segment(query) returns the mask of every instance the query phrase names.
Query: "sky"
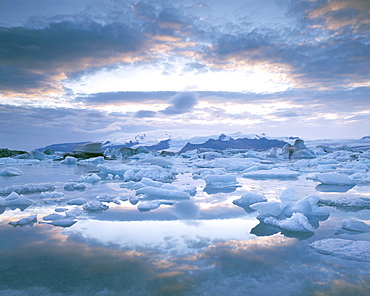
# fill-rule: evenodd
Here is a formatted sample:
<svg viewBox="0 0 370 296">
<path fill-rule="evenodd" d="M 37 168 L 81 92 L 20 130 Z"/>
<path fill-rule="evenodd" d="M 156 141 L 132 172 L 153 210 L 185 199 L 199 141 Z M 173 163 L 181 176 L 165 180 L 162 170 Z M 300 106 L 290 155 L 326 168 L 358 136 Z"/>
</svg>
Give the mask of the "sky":
<svg viewBox="0 0 370 296">
<path fill-rule="evenodd" d="M 342 138 L 359 138 L 370 135 L 370 2 L 366 0 L 198 0 L 77 1 L 73 0 L 0 0 L 0 148 L 19 149 L 32 149 L 55 143 L 120 139 L 147 132 L 165 131 L 174 136 L 179 135 L 185 131 L 195 136 L 199 135 L 241 132 L 245 134 L 262 133 L 271 136 L 298 136 L 305 139 Z"/>
</svg>

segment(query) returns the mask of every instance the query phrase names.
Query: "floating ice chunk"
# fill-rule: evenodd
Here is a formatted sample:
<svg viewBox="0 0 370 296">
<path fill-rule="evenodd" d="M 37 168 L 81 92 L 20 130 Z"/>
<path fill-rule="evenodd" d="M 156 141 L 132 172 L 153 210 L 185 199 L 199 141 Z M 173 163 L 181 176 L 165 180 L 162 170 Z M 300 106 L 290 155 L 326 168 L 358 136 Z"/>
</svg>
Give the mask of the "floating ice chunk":
<svg viewBox="0 0 370 296">
<path fill-rule="evenodd" d="M 136 195 L 144 194 L 145 198 L 148 199 L 189 199 L 190 197 L 190 193 L 179 190 L 158 188 L 154 187 L 148 186 L 143 188 L 136 190 Z"/>
<path fill-rule="evenodd" d="M 101 176 L 100 178 L 96 173 L 93 173 L 88 175 L 83 175 L 76 181 L 81 183 L 83 182 L 90 183 L 96 183 L 100 181 L 101 180 Z"/>
<path fill-rule="evenodd" d="M 138 173 L 136 173 L 136 179 L 137 177 L 139 181 L 143 178 L 147 178 L 151 179 L 155 181 L 166 182 L 171 182 L 175 179 L 171 172 L 168 171 L 160 167 L 155 167 L 151 168 L 144 168 L 140 169 Z"/>
<path fill-rule="evenodd" d="M 99 157 L 94 157 L 82 160 L 80 160 L 76 163 L 79 165 L 92 165 L 101 164 L 105 162 L 105 160 L 103 156 L 97 156 Z"/>
<path fill-rule="evenodd" d="M 64 190 L 69 191 L 79 190 L 82 191 L 86 189 L 86 186 L 82 183 L 78 184 L 75 182 L 69 182 L 64 185 Z"/>
<path fill-rule="evenodd" d="M 303 213 L 304 215 L 309 217 L 312 216 L 317 216 L 328 217 L 330 214 L 328 210 L 326 208 L 317 206 L 320 200 L 320 199 L 316 194 L 312 194 L 293 203 L 290 203 L 283 208 L 283 212 L 286 216 L 290 216 L 291 215 L 295 212 Z"/>
<path fill-rule="evenodd" d="M 293 213 L 293 215 L 289 218 L 279 220 L 273 217 L 265 217 L 264 222 L 289 231 L 300 232 L 314 232 L 314 230 L 312 226 L 305 215 L 301 213 Z"/>
<path fill-rule="evenodd" d="M 250 209 L 250 205 L 262 202 L 267 202 L 267 198 L 264 196 L 256 192 L 251 192 L 253 191 L 249 192 L 248 192 L 245 194 L 240 198 L 233 201 L 233 205 L 234 204 L 241 207 L 246 209 Z"/>
<path fill-rule="evenodd" d="M 86 203 L 86 199 L 84 198 L 74 198 L 76 199 L 71 199 L 68 201 L 67 202 L 68 205 L 84 205 Z"/>
<path fill-rule="evenodd" d="M 298 172 L 292 171 L 287 169 L 275 168 L 274 168 L 270 170 L 259 171 L 255 171 L 247 172 L 242 175 L 242 177 L 246 178 L 259 179 L 293 179 L 297 178 L 301 174 Z"/>
<path fill-rule="evenodd" d="M 99 169 L 101 174 L 106 175 L 110 174 L 114 175 L 118 175 L 123 176 L 123 175 L 127 170 L 131 169 L 131 167 L 123 164 L 112 166 L 114 165 L 108 164 L 98 164 L 97 167 L 97 169 Z"/>
<path fill-rule="evenodd" d="M 165 168 L 169 168 L 173 166 L 173 163 L 169 161 L 165 160 L 161 158 L 147 158 L 139 161 L 139 163 L 143 164 L 147 164 L 156 165 Z"/>
<path fill-rule="evenodd" d="M 54 186 L 51 184 L 46 184 L 31 184 L 19 185 L 15 185 L 1 189 L 0 190 L 0 195 L 5 196 L 3 195 L 8 195 L 13 192 L 15 192 L 19 194 L 27 194 L 44 192 L 49 191 L 54 191 Z"/>
<path fill-rule="evenodd" d="M 280 215 L 282 210 L 281 207 L 281 203 L 279 202 L 261 202 L 257 203 L 250 205 L 250 209 L 251 208 L 260 212 L 260 214 L 256 217 L 260 219 L 267 217 L 272 216 L 276 217 Z"/>
<path fill-rule="evenodd" d="M 313 249 L 318 252 L 323 254 L 330 255 L 344 259 L 351 260 L 363 261 L 370 262 L 370 242 L 366 241 L 356 241 L 344 239 L 340 239 L 328 238 L 329 239 L 324 239 L 316 241 L 308 245 Z"/>
<path fill-rule="evenodd" d="M 159 201 L 151 201 L 147 202 L 141 202 L 138 206 L 138 210 L 142 212 L 147 211 L 153 210 L 159 208 L 161 204 Z"/>
<path fill-rule="evenodd" d="M 365 223 L 362 221 L 360 221 L 352 219 L 343 219 L 342 222 L 342 228 L 346 230 L 361 232 L 370 232 L 370 225 Z"/>
<path fill-rule="evenodd" d="M 60 162 L 62 164 L 70 165 L 74 165 L 77 164 L 78 159 L 72 156 L 66 156 L 65 159 Z"/>
<path fill-rule="evenodd" d="M 22 227 L 27 226 L 27 225 L 32 227 L 37 221 L 37 215 L 31 215 L 31 216 L 24 218 L 23 218 L 18 221 L 14 222 L 11 222 L 7 223 L 15 227 L 18 226 Z"/>
<path fill-rule="evenodd" d="M 32 158 L 34 159 L 43 160 L 47 159 L 47 155 L 44 153 L 36 150 L 32 150 L 31 153 L 30 152 Z"/>
<path fill-rule="evenodd" d="M 86 203 L 83 207 L 84 210 L 90 213 L 100 213 L 108 209 L 109 207 L 101 202 L 97 200 L 93 201 L 90 201 Z"/>
<path fill-rule="evenodd" d="M 13 192 L 5 198 L 5 206 L 22 205 L 31 205 L 35 202 L 15 192 Z"/>
<path fill-rule="evenodd" d="M 347 176 L 343 174 L 335 173 L 318 173 L 320 174 L 316 174 L 316 179 L 323 184 L 330 185 L 354 185 L 357 184 L 353 181 Z"/>
<path fill-rule="evenodd" d="M 8 167 L 4 168 L 4 169 L 0 171 L 0 176 L 18 176 L 23 174 L 23 173 L 20 169 L 12 167 Z"/>
<path fill-rule="evenodd" d="M 205 182 L 206 182 L 206 186 L 215 188 L 232 187 L 236 186 L 240 186 L 240 185 L 236 179 L 236 176 L 232 175 L 209 175 L 204 178 Z"/>
</svg>

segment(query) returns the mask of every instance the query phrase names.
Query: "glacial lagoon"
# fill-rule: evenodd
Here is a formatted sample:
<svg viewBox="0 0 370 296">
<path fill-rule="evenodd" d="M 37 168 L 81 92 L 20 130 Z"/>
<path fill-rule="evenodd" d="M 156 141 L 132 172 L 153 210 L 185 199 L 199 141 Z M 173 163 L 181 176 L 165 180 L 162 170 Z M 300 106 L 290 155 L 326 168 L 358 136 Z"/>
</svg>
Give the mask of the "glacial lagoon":
<svg viewBox="0 0 370 296">
<path fill-rule="evenodd" d="M 199 152 L 195 151 L 187 154 L 163 157 L 154 153 L 137 156 L 131 159 L 99 160 L 66 164 L 50 159 L 30 163 L 25 160 L 16 162 L 0 159 L 0 171 L 9 170 L 0 177 L 0 187 L 3 191 L 0 221 L 0 295 L 214 295 L 370 295 L 370 232 L 366 232 L 366 225 L 370 225 L 369 154 L 347 151 L 317 154 L 314 159 L 290 159 L 273 158 L 267 152 L 231 153 Z M 263 195 L 266 200 L 259 210 L 234 203 L 248 193 Z M 4 188 L 24 188 L 28 184 L 36 185 L 29 192 L 17 194 L 32 202 L 16 206 Z M 343 228 L 344 221 L 365 223 L 365 230 L 347 228 Z M 299 219 L 291 219 L 292 214 L 274 213 L 273 204 L 286 211 L 300 212 Z M 318 181 L 317 174 L 331 174 L 332 184 L 323 184 Z M 311 195 L 318 195 L 319 201 L 298 205 L 297 202 Z M 37 193 L 37 184 L 50 184 L 54 189 Z M 342 174 L 354 184 L 340 184 L 335 174 Z M 61 216 L 72 222 L 71 225 L 53 223 Z M 263 176 L 251 177 L 250 172 L 265 172 Z M 86 205 L 94 201 L 99 201 L 100 208 Z M 8 168 L 18 169 L 21 173 L 12 175 Z M 45 220 L 50 214 L 59 214 L 53 218 Z M 321 216 L 311 215 L 316 211 L 321 211 Z M 275 174 L 276 170 L 290 174 Z M 83 183 L 84 188 L 74 186 Z M 212 179 L 206 176 L 219 176 Z"/>
</svg>

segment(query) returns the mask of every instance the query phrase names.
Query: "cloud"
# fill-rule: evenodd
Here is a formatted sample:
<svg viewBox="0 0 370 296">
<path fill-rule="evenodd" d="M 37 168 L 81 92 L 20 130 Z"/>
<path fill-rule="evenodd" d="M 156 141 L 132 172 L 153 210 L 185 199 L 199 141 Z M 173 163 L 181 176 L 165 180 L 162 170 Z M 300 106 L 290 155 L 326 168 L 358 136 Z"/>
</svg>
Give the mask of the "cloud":
<svg viewBox="0 0 370 296">
<path fill-rule="evenodd" d="M 0 61 L 0 66 L 5 79 L 0 79 L 0 87 L 3 91 L 16 92 L 25 92 L 29 89 L 44 87 L 48 88 L 53 77 L 61 73 L 71 73 L 93 67 L 116 63 L 123 60 L 133 52 L 139 51 L 144 42 L 144 36 L 139 33 L 136 28 L 120 23 L 115 23 L 104 25 L 90 21 L 82 23 L 69 21 L 50 23 L 43 27 L 0 27 L 1 50 Z M 60 78 L 54 83 L 61 84 Z"/>
<path fill-rule="evenodd" d="M 152 118 L 156 116 L 157 114 L 157 112 L 144 110 L 138 110 L 140 111 L 136 112 L 135 117 L 140 118 Z"/>
<path fill-rule="evenodd" d="M 177 93 L 174 91 L 152 92 L 139 92 L 119 91 L 117 92 L 105 92 L 95 93 L 83 96 L 78 96 L 75 100 L 79 102 L 82 102 L 87 105 L 106 104 L 132 103 L 148 103 L 159 102 L 163 101 L 164 104 L 166 102 Z"/>
<path fill-rule="evenodd" d="M 161 111 L 163 114 L 170 115 L 182 114 L 190 112 L 194 106 L 198 105 L 198 94 L 193 92 L 180 92 L 178 93 L 172 97 L 171 101 L 171 105 L 166 108 L 166 109 Z"/>
</svg>

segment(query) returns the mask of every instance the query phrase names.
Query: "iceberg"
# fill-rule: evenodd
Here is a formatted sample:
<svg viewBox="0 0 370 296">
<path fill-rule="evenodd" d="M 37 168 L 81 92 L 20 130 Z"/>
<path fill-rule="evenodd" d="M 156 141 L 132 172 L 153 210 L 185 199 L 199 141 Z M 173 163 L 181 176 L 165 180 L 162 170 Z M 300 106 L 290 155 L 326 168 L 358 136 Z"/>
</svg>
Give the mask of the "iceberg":
<svg viewBox="0 0 370 296">
<path fill-rule="evenodd" d="M 171 172 L 170 172 L 166 170 L 161 167 L 153 167 L 151 168 L 143 168 L 138 171 L 135 175 L 135 176 L 139 181 L 143 178 L 148 178 L 155 181 L 166 182 L 172 182 L 174 179 L 174 177 Z"/>
<path fill-rule="evenodd" d="M 257 217 L 258 219 L 262 219 L 266 217 L 271 217 L 269 216 L 278 217 L 281 213 L 282 211 L 281 206 L 281 202 L 260 202 L 250 205 L 250 207 L 251 209 L 256 210 L 260 212 L 258 216 Z"/>
<path fill-rule="evenodd" d="M 73 165 L 77 164 L 78 159 L 72 156 L 66 156 L 65 159 L 60 162 L 62 164 L 69 165 Z"/>
<path fill-rule="evenodd" d="M 295 202 L 289 203 L 284 207 L 283 212 L 285 216 L 289 216 L 296 212 L 302 213 L 306 216 L 321 216 L 327 218 L 329 217 L 330 213 L 326 208 L 317 206 L 319 205 L 320 199 L 316 194 L 312 194 Z"/>
<path fill-rule="evenodd" d="M 345 239 L 326 238 L 326 239 L 318 240 L 308 245 L 313 249 L 318 252 L 326 255 L 330 255 L 344 259 L 370 262 L 370 242 L 366 241 L 356 241 Z"/>
<path fill-rule="evenodd" d="M 96 173 L 91 173 L 93 174 L 83 175 L 76 181 L 81 183 L 84 182 L 93 184 L 99 182 L 101 180 L 101 176 L 100 178 Z"/>
<path fill-rule="evenodd" d="M 309 222 L 307 218 L 304 214 L 296 212 L 297 213 L 293 213 L 291 217 L 289 218 L 279 220 L 273 217 L 267 217 L 263 220 L 265 224 L 266 223 L 273 225 L 282 229 L 294 232 L 314 232 L 314 230 L 312 226 Z"/>
</svg>

